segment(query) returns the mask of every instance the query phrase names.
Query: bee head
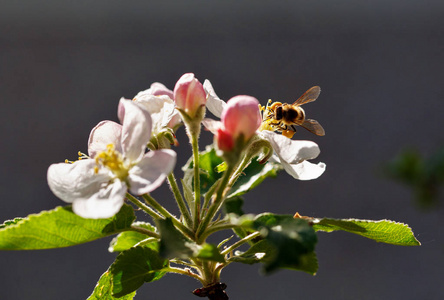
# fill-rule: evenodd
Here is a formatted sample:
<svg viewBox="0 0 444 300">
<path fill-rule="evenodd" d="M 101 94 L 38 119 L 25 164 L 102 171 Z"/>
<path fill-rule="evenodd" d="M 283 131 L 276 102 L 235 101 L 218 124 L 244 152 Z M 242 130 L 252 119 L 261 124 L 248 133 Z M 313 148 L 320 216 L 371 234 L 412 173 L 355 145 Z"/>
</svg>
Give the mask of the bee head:
<svg viewBox="0 0 444 300">
<path fill-rule="evenodd" d="M 277 106 L 275 110 L 275 119 L 277 120 L 281 120 L 283 116 L 283 111 L 282 106 Z"/>
</svg>

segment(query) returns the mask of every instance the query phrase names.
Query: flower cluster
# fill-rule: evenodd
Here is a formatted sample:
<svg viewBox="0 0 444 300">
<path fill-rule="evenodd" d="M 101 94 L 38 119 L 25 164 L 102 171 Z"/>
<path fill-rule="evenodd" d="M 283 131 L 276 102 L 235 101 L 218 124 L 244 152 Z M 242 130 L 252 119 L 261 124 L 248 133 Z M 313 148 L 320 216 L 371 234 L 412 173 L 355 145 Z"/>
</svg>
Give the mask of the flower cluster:
<svg viewBox="0 0 444 300">
<path fill-rule="evenodd" d="M 325 163 L 312 164 L 306 160 L 318 157 L 319 147 L 314 142 L 292 140 L 275 132 L 266 130 L 258 131 L 262 122 L 259 101 L 254 97 L 243 95 L 233 97 L 226 103 L 217 96 L 210 82 L 206 80 L 203 85 L 190 72 L 182 76 L 175 85 L 174 92 L 160 83 L 153 83 L 149 89 L 138 93 L 132 100 L 121 99 L 118 108 L 118 117 L 121 124 L 110 121 L 102 121 L 92 129 L 88 143 L 88 155 L 82 155 L 78 161 L 50 165 L 48 172 L 48 184 L 54 194 L 66 202 L 73 203 L 73 211 L 84 218 L 107 218 L 117 213 L 123 204 L 128 191 L 136 195 L 149 193 L 158 187 L 173 170 L 176 159 L 176 153 L 168 148 L 170 144 L 176 143 L 174 131 L 183 123 L 198 123 L 202 122 L 211 131 L 215 134 L 215 144 L 220 154 L 234 152 L 239 156 L 253 138 L 267 140 L 274 151 L 268 161 L 281 164 L 285 171 L 296 179 L 305 180 L 318 178 L 325 171 Z M 221 118 L 221 122 L 209 119 L 202 120 L 205 106 L 212 114 Z"/>
<path fill-rule="evenodd" d="M 265 274 L 283 268 L 307 272 L 314 275 L 318 265 L 315 250 L 317 239 L 316 231 L 344 230 L 382 242 L 400 245 L 420 245 L 407 225 L 386 220 L 378 221 L 303 217 L 299 213 L 279 215 L 273 213 L 245 214 L 242 209 L 243 197 L 268 177 L 273 177 L 282 169 L 297 180 L 310 180 L 319 177 L 325 170 L 325 163 L 312 163 L 308 161 L 317 157 L 321 151 L 315 142 L 292 140 L 298 125 L 319 136 L 326 133 L 316 120 L 305 118 L 305 112 L 299 106 L 316 100 L 320 92 L 319 86 L 312 87 L 292 104 L 269 101 L 266 106 L 261 106 L 255 97 L 244 95 L 234 96 L 226 102 L 219 98 L 208 80 L 201 84 L 194 74 L 186 73 L 178 80 L 173 90 L 157 82 L 131 99 L 120 99 L 117 112 L 119 123 L 107 120 L 99 123 L 90 131 L 87 154 L 79 152 L 79 160 L 53 164 L 48 169 L 47 178 L 50 189 L 56 196 L 73 205 L 58 208 L 25 218 L 17 218 L 0 225 L 0 249 L 11 250 L 59 248 L 83 243 L 115 234 L 108 251 L 121 252 L 100 279 L 90 299 L 133 299 L 136 291 L 143 283 L 157 280 L 169 273 L 185 275 L 199 281 L 203 285 L 192 293 L 200 297 L 227 300 L 226 285 L 220 281 L 221 271 L 231 263 L 262 264 Z M 192 156 L 182 168 L 184 175 L 179 184 L 173 172 L 176 164 L 176 152 L 170 148 L 179 145 L 175 134 L 183 125 L 192 149 Z M 181 214 L 178 218 L 151 195 L 166 180 Z M 199 141 L 202 126 L 214 134 L 213 143 L 200 152 Z M 209 242 L 211 234 L 229 230 L 229 235 L 216 245 Z M 135 214 L 135 206 L 149 216 L 152 222 L 141 219 Z M 235 250 L 242 246 L 250 246 L 246 252 Z M 216 118 L 204 118 L 210 111 Z"/>
</svg>

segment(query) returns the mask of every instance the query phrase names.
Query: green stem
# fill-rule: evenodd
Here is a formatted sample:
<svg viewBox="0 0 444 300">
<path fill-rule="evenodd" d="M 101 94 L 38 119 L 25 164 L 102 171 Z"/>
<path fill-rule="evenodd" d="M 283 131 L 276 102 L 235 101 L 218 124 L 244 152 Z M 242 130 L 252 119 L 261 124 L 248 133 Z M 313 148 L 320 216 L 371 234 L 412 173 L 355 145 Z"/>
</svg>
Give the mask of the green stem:
<svg viewBox="0 0 444 300">
<path fill-rule="evenodd" d="M 168 270 L 168 272 L 170 272 L 185 275 L 189 276 L 199 281 L 204 285 L 205 281 L 197 274 L 193 272 L 189 269 L 183 269 L 175 267 L 169 267 Z"/>
<path fill-rule="evenodd" d="M 242 173 L 245 168 L 249 165 L 251 161 L 251 157 L 247 155 L 246 155 L 236 169 L 236 170 L 233 174 L 233 175 L 230 179 L 229 184 L 228 182 L 228 187 L 232 187 Z"/>
<path fill-rule="evenodd" d="M 212 265 L 212 262 L 208 261 L 204 261 L 203 264 L 203 278 L 205 282 L 204 286 L 214 283 L 213 277 L 214 277 Z"/>
<path fill-rule="evenodd" d="M 201 217 L 202 219 L 206 211 L 212 197 L 215 193 L 215 191 L 219 185 L 221 179 L 218 179 L 210 188 L 206 194 L 205 193 L 204 202 L 202 206 Z"/>
<path fill-rule="evenodd" d="M 157 210 L 166 218 L 170 218 L 175 226 L 183 233 L 192 239 L 194 239 L 194 235 L 192 231 L 183 224 L 174 216 L 161 205 L 152 197 L 148 194 L 143 194 L 145 195 L 141 195 L 146 202 L 148 204 L 155 208 Z"/>
<path fill-rule="evenodd" d="M 205 240 L 208 236 L 218 231 L 232 229 L 238 227 L 238 225 L 232 224 L 221 224 L 223 225 L 218 225 L 212 226 L 203 232 L 201 236 L 199 237 L 201 240 Z"/>
<path fill-rule="evenodd" d="M 196 236 L 199 237 L 197 243 L 205 241 L 200 237 L 205 231 L 212 220 L 222 205 L 224 198 L 224 192 L 227 185 L 232 172 L 234 168 L 232 164 L 228 164 L 227 169 L 224 174 L 221 181 L 217 191 L 216 198 L 209 208 L 207 213 L 200 224 L 198 228 Z"/>
<path fill-rule="evenodd" d="M 192 219 L 189 211 L 183 197 L 177 184 L 176 179 L 173 173 L 172 173 L 168 175 L 168 181 L 174 195 L 179 208 L 183 217 L 184 217 L 185 223 L 186 225 L 190 226 L 194 223 L 192 223 Z"/>
<path fill-rule="evenodd" d="M 194 180 L 194 198 L 195 202 L 194 209 L 194 227 L 195 231 L 198 228 L 200 219 L 200 180 L 199 159 L 198 138 L 198 134 L 191 134 L 191 139 L 193 155 Z"/>
<path fill-rule="evenodd" d="M 225 255 L 229 253 L 235 249 L 246 243 L 252 239 L 256 237 L 260 236 L 260 232 L 255 232 L 251 234 L 233 244 L 225 249 L 220 253 L 223 255 Z"/>
<path fill-rule="evenodd" d="M 159 214 L 150 207 L 146 205 L 142 202 L 132 195 L 128 193 L 126 193 L 126 195 L 127 199 L 144 211 L 148 214 L 155 219 L 160 219 L 164 218 Z"/>
<path fill-rule="evenodd" d="M 160 239 L 160 235 L 156 233 L 144 228 L 139 226 L 131 225 L 131 231 L 134 231 L 139 232 L 148 236 Z"/>
</svg>

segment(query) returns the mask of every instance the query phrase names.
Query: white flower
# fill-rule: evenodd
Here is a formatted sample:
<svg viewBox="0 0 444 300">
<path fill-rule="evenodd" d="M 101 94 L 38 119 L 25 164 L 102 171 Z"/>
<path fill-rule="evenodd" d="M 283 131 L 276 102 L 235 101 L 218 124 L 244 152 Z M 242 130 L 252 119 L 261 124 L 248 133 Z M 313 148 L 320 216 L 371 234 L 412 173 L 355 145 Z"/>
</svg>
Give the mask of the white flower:
<svg viewBox="0 0 444 300">
<path fill-rule="evenodd" d="M 286 137 L 271 131 L 265 130 L 257 132 L 257 135 L 264 139 L 269 141 L 273 148 L 274 153 L 270 160 L 281 164 L 285 171 L 293 177 L 300 180 L 309 180 L 318 178 L 325 171 L 326 165 L 323 163 L 314 164 L 307 161 L 308 160 L 316 158 L 319 154 L 320 150 L 317 144 L 311 141 L 302 141 L 292 140 Z M 215 116 L 220 118 L 227 104 L 217 96 L 209 80 L 205 80 L 203 85 L 208 95 L 208 99 L 206 105 L 209 111 Z M 214 127 L 216 127 L 215 122 L 208 120 L 204 120 L 204 125 L 208 125 L 210 130 Z"/>
<path fill-rule="evenodd" d="M 173 170 L 176 160 L 176 153 L 171 150 L 150 151 L 145 153 L 146 146 L 150 139 L 152 121 L 149 113 L 133 101 L 121 99 L 119 104 L 118 115 L 122 125 L 109 121 L 102 121 L 91 131 L 88 143 L 88 153 L 90 158 L 80 160 L 73 163 L 60 163 L 51 165 L 48 170 L 47 177 L 50 189 L 56 196 L 65 201 L 72 204 L 73 211 L 80 216 L 86 218 L 107 218 L 117 214 L 124 202 L 125 195 L 128 190 L 134 194 L 139 195 L 151 192 L 162 184 L 168 174 Z"/>
<path fill-rule="evenodd" d="M 140 92 L 132 99 L 146 109 L 150 113 L 152 120 L 152 133 L 156 136 L 169 128 L 170 129 L 175 130 L 181 122 L 181 118 L 179 112 L 175 108 L 175 104 L 173 100 L 173 92 L 165 87 L 163 84 L 157 82 L 152 84 L 150 88 Z"/>
</svg>

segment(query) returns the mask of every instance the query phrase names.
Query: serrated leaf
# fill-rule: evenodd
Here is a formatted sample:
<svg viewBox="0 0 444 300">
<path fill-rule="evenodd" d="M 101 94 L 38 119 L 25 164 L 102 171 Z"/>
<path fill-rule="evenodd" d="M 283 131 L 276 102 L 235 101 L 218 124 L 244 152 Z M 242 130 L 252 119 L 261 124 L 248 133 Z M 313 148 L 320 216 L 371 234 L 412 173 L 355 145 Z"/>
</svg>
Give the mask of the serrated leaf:
<svg viewBox="0 0 444 300">
<path fill-rule="evenodd" d="M 284 268 L 305 269 L 307 255 L 313 252 L 317 239 L 316 235 L 313 229 L 306 220 L 296 219 L 289 215 L 277 215 L 269 213 L 265 213 L 259 215 L 252 220 L 244 220 L 241 225 L 247 230 L 256 230 L 260 232 L 263 239 L 270 245 L 266 245 L 274 247 L 274 251 L 271 252 L 265 261 L 264 270 L 267 274 L 279 268 Z"/>
<path fill-rule="evenodd" d="M 200 249 L 197 254 L 196 257 L 203 260 L 207 260 L 224 263 L 225 261 L 224 256 L 222 255 L 216 245 L 210 244 L 204 244 Z"/>
<path fill-rule="evenodd" d="M 416 246 L 421 244 L 415 237 L 410 227 L 403 223 L 398 223 L 393 221 L 387 220 L 371 221 L 373 220 L 345 219 L 338 219 L 325 218 L 321 219 L 314 219 L 312 220 L 314 230 L 319 231 L 329 232 L 341 230 L 360 235 L 376 241 L 390 244 L 406 246 Z"/>
<path fill-rule="evenodd" d="M 143 241 L 147 240 L 148 236 L 142 233 L 134 231 L 125 231 L 116 236 L 110 243 L 109 252 L 119 252 L 130 249 L 130 248 Z M 156 232 L 156 228 L 150 224 L 143 222 L 136 222 L 131 225 L 133 225 L 144 228 L 152 232 Z M 157 251 L 159 246 L 156 239 L 151 239 L 152 242 L 145 245 Z"/>
<path fill-rule="evenodd" d="M 121 297 L 136 291 L 143 283 L 157 280 L 163 277 L 168 271 L 169 261 L 161 257 L 155 250 L 146 247 L 138 246 L 122 252 L 117 257 L 115 261 L 110 268 L 110 272 L 112 277 L 113 289 L 112 293 L 114 297 Z"/>
<path fill-rule="evenodd" d="M 1 224 L 0 225 L 0 229 L 2 229 L 8 226 L 14 225 L 20 221 L 24 219 L 22 218 L 15 218 L 12 220 L 7 220 L 3 222 L 5 223 Z"/>
<path fill-rule="evenodd" d="M 161 236 L 160 247 L 160 256 L 167 258 L 179 258 L 186 259 L 192 257 L 196 255 L 200 249 L 198 245 L 189 239 L 184 236 L 179 230 L 175 228 L 170 218 L 164 219 L 166 220 L 161 219 L 157 220 L 158 228 Z"/>
<path fill-rule="evenodd" d="M 10 224 L 0 229 L 0 250 L 23 250 L 46 249 L 66 247 L 84 243 L 91 241 L 124 231 L 129 229 L 135 217 L 133 209 L 131 206 L 125 204 L 117 214 L 111 218 L 103 219 L 85 219 L 73 213 L 70 206 L 64 207 L 58 207 L 50 211 L 44 211 L 38 214 L 33 214 L 16 222 Z"/>
<path fill-rule="evenodd" d="M 109 270 L 108 270 L 101 276 L 93 292 L 87 299 L 88 300 L 132 300 L 134 297 L 136 293 L 135 291 L 126 295 L 122 297 L 117 298 L 112 295 L 113 286 L 112 281 L 112 276 Z"/>
</svg>

